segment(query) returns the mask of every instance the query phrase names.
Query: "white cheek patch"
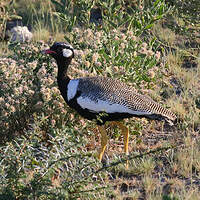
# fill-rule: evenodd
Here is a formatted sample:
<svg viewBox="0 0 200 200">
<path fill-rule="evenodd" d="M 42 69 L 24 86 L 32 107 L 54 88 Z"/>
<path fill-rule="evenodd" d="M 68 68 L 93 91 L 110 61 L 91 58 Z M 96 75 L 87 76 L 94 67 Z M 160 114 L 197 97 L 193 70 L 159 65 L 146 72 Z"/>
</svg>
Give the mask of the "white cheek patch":
<svg viewBox="0 0 200 200">
<path fill-rule="evenodd" d="M 77 102 L 83 109 L 87 109 L 91 111 L 91 112 L 95 112 L 97 113 L 101 112 L 112 113 L 127 113 L 135 115 L 146 115 L 151 114 L 151 113 L 143 111 L 135 111 L 128 108 L 122 105 L 116 103 L 112 104 L 107 101 L 99 100 L 97 101 L 99 102 L 95 102 L 88 98 L 79 97 L 78 99 L 77 97 Z"/>
<path fill-rule="evenodd" d="M 68 49 L 63 49 L 62 52 L 63 52 L 63 56 L 67 58 L 72 56 L 73 53 L 72 50 Z"/>
</svg>

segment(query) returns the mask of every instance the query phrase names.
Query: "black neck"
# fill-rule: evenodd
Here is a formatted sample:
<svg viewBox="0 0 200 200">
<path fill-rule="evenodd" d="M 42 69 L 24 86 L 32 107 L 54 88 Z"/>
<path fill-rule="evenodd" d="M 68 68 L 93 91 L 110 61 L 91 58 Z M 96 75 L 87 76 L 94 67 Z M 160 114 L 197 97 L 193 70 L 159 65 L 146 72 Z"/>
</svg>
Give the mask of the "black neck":
<svg viewBox="0 0 200 200">
<path fill-rule="evenodd" d="M 67 100 L 67 87 L 70 80 L 70 79 L 67 74 L 68 67 L 71 61 L 71 58 L 69 61 L 65 62 L 61 62 L 57 61 L 58 69 L 57 80 L 59 89 L 64 99 Z"/>
</svg>

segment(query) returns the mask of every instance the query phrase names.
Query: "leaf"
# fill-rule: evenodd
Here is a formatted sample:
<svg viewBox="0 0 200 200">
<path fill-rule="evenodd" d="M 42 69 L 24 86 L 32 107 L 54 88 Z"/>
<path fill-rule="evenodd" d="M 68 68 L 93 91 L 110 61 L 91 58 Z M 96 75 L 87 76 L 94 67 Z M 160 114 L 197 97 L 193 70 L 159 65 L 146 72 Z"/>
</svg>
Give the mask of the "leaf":
<svg viewBox="0 0 200 200">
<path fill-rule="evenodd" d="M 11 0 L 10 4 L 9 2 L 9 6 L 12 6 L 14 2 L 14 0 Z"/>
<path fill-rule="evenodd" d="M 69 37 L 65 36 L 64 37 L 64 38 L 67 42 L 71 44 L 71 41 Z"/>
<path fill-rule="evenodd" d="M 32 163 L 31 161 L 32 165 L 39 165 L 39 162 L 34 159 L 33 161 L 32 159 Z"/>
<path fill-rule="evenodd" d="M 130 133 L 133 135 L 137 135 L 138 136 L 142 134 L 138 131 L 134 130 Z"/>
<path fill-rule="evenodd" d="M 111 21 L 109 20 L 108 19 L 109 24 L 114 28 L 117 28 L 117 25 Z"/>
<path fill-rule="evenodd" d="M 15 15 L 10 15 L 9 18 L 12 19 L 20 19 L 21 21 L 22 17 L 21 16 Z"/>
<path fill-rule="evenodd" d="M 108 63 L 110 59 L 110 58 L 105 52 L 104 50 L 103 53 L 102 53 L 104 58 L 105 58 Z"/>
<path fill-rule="evenodd" d="M 149 44 L 151 45 L 149 46 L 153 46 L 154 42 L 155 44 L 156 38 L 157 37 L 153 37 L 153 38 L 150 42 Z"/>
<path fill-rule="evenodd" d="M 127 17 L 123 18 L 123 22 L 122 20 L 118 25 L 119 27 L 124 25 L 125 24 L 129 22 L 129 23 L 128 27 L 129 26 L 132 24 L 133 18 L 129 17 L 131 16 L 125 16 Z"/>
<path fill-rule="evenodd" d="M 103 57 L 107 60 L 105 61 L 109 62 L 110 58 L 106 53 L 104 49 L 101 49 L 99 52 L 99 54 L 103 55 Z"/>
<path fill-rule="evenodd" d="M 163 15 L 164 13 L 164 9 L 165 11 L 164 6 L 163 4 L 161 7 L 160 5 L 160 8 L 158 10 L 159 15 Z"/>
<path fill-rule="evenodd" d="M 60 17 L 61 14 L 58 12 L 52 12 L 53 15 L 59 17 Z"/>
<path fill-rule="evenodd" d="M 135 27 L 141 30 L 142 28 L 142 24 L 138 21 L 140 20 L 134 20 L 134 23 Z"/>
<path fill-rule="evenodd" d="M 156 0 L 153 5 L 155 7 L 163 0 Z"/>
<path fill-rule="evenodd" d="M 155 21 L 160 19 L 163 18 L 163 15 L 158 15 L 160 16 L 155 16 L 157 17 L 153 20 Z"/>
<path fill-rule="evenodd" d="M 115 11 L 120 11 L 120 10 L 122 6 L 120 5 L 116 6 L 115 9 L 114 7 Z"/>
<path fill-rule="evenodd" d="M 143 29 L 145 30 L 149 29 L 155 24 L 149 24 Z"/>
</svg>

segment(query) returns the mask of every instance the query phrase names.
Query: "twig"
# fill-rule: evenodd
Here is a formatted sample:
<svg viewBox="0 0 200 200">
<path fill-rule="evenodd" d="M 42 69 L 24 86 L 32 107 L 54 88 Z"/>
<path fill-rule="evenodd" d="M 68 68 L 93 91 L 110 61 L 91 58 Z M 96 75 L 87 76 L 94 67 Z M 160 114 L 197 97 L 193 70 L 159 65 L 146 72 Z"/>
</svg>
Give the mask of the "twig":
<svg viewBox="0 0 200 200">
<path fill-rule="evenodd" d="M 160 38 L 159 38 L 152 32 L 151 32 L 154 37 L 156 37 L 158 43 L 163 46 L 168 48 L 171 49 L 181 52 L 185 53 L 186 54 L 188 55 L 186 56 L 190 56 L 196 59 L 200 58 L 199 57 L 194 55 L 188 51 L 186 50 L 179 49 L 179 48 L 175 46 L 169 45 L 160 40 Z"/>
<path fill-rule="evenodd" d="M 176 144 L 175 146 L 161 147 L 154 150 L 151 150 L 142 154 L 136 155 L 130 155 L 126 157 L 128 158 L 123 158 L 116 162 L 114 162 L 109 165 L 103 167 L 99 169 L 95 172 L 93 173 L 98 173 L 103 170 L 108 168 L 113 167 L 121 163 L 125 163 L 127 161 L 139 158 L 141 158 L 147 155 L 156 153 L 162 151 L 166 151 L 170 149 L 174 149 L 178 147 Z"/>
<path fill-rule="evenodd" d="M 76 194 L 88 192 L 92 192 L 98 190 L 100 190 L 108 188 L 109 187 L 101 187 L 97 188 L 88 190 L 84 190 L 76 192 L 68 192 L 71 194 Z"/>
<path fill-rule="evenodd" d="M 67 161 L 71 158 L 73 158 L 80 157 L 78 158 L 87 157 L 91 157 L 92 153 L 88 153 L 86 154 L 82 154 L 84 155 L 78 154 L 73 155 L 66 157 L 64 157 L 52 162 L 53 163 L 49 164 L 48 168 L 49 168 L 56 163 L 62 161 Z"/>
</svg>

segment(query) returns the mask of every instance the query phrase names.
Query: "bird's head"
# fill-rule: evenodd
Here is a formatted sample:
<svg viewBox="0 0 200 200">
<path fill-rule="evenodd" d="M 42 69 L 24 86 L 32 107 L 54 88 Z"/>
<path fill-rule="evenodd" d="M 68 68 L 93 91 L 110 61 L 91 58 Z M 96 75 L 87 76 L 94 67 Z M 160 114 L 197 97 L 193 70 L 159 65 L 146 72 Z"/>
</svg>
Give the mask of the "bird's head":
<svg viewBox="0 0 200 200">
<path fill-rule="evenodd" d="M 56 42 L 49 48 L 51 49 L 47 49 L 43 51 L 43 53 L 51 55 L 57 62 L 58 64 L 62 64 L 63 65 L 68 64 L 72 61 L 71 60 L 74 56 L 74 50 L 72 46 L 66 43 L 62 42 Z"/>
</svg>

